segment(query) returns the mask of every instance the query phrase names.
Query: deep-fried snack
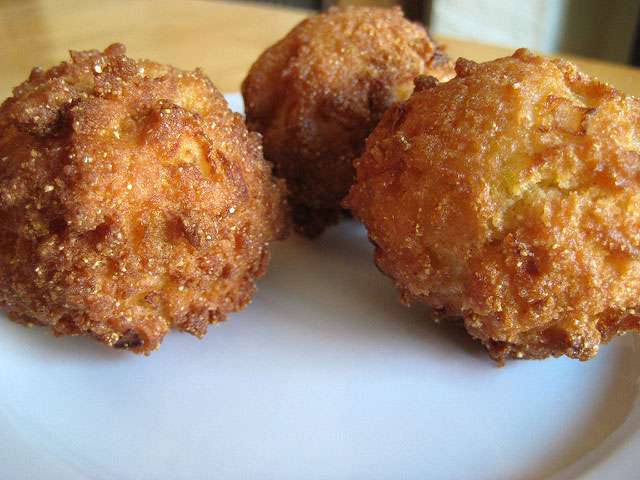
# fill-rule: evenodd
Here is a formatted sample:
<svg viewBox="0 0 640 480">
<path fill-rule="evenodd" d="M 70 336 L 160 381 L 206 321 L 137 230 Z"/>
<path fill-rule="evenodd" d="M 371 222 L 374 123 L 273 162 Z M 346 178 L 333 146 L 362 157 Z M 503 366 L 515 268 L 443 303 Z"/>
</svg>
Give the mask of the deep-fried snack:
<svg viewBox="0 0 640 480">
<path fill-rule="evenodd" d="M 242 86 L 248 127 L 263 134 L 265 158 L 275 164 L 275 174 L 287 180 L 295 223 L 299 231 L 309 236 L 319 235 L 326 226 L 337 222 L 343 211 L 339 203 L 347 193 L 354 177 L 353 160 L 363 152 L 365 140 L 392 102 L 406 99 L 413 90 L 413 79 L 420 74 L 428 74 L 444 80 L 453 76 L 453 67 L 441 48 L 428 35 L 423 26 L 407 21 L 398 7 L 391 9 L 348 7 L 331 9 L 326 13 L 311 17 L 300 23 L 283 39 L 265 51 L 254 64 Z"/>
<path fill-rule="evenodd" d="M 103 51 L 71 52 L 72 60 L 46 71 L 37 68 L 0 108 L 0 304 L 14 321 L 51 327 L 56 335 L 88 334 L 113 347 L 148 353 L 156 348 L 171 327 L 202 337 L 209 323 L 224 321 L 227 312 L 241 309 L 254 293 L 254 279 L 264 273 L 269 259 L 268 243 L 284 234 L 284 185 L 273 180 L 270 165 L 263 159 L 258 135 L 247 131 L 241 116 L 230 111 L 225 99 L 201 71 L 187 72 L 146 60 L 136 61 L 125 56 L 124 46 L 116 44 Z"/>
<path fill-rule="evenodd" d="M 356 162 L 357 180 L 345 202 L 364 223 L 375 246 L 375 260 L 380 269 L 394 279 L 404 301 L 421 300 L 443 317 L 461 317 L 470 334 L 481 341 L 495 360 L 567 355 L 584 361 L 596 355 L 599 345 L 626 331 L 640 331 L 640 101 L 583 74 L 563 60 L 546 60 L 521 48 L 513 56 L 481 64 L 461 59 L 456 64 L 457 78 L 441 84 L 430 78 L 418 79 L 413 97 L 388 112 L 368 140 L 365 154 Z"/>
</svg>

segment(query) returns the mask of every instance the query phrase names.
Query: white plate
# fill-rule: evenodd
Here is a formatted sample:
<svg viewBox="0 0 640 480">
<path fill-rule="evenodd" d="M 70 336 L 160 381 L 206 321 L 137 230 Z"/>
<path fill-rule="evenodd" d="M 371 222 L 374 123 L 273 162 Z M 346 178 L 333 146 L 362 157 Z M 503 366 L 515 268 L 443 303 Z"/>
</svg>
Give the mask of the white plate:
<svg viewBox="0 0 640 480">
<path fill-rule="evenodd" d="M 510 362 L 501 369 L 459 328 L 426 321 L 423 309 L 400 307 L 390 282 L 375 269 L 365 232 L 356 222 L 345 222 L 314 243 L 295 237 L 275 247 L 271 266 L 252 305 L 209 333 L 202 342 L 186 334 L 172 333 L 150 358 L 110 350 L 86 338 L 55 339 L 43 329 L 27 329 L 8 321 L 0 320 L 0 479 L 279 479 L 433 479 L 637 478 L 637 452 L 640 448 L 640 406 L 636 384 L 640 373 L 640 342 L 632 334 L 616 340 L 587 364 L 567 359 Z M 242 108 L 238 95 L 229 96 L 235 108 Z"/>
</svg>

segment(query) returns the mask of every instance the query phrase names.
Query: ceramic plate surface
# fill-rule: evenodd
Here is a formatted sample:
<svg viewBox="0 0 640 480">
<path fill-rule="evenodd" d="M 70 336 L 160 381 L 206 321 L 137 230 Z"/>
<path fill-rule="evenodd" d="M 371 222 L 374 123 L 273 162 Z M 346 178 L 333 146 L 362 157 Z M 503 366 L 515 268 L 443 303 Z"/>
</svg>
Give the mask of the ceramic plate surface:
<svg viewBox="0 0 640 480">
<path fill-rule="evenodd" d="M 408 309 L 399 304 L 390 281 L 376 270 L 364 229 L 354 221 L 346 221 L 313 243 L 295 236 L 275 246 L 271 265 L 252 304 L 214 329 L 201 341 L 186 334 L 170 333 L 159 350 L 147 358 L 111 350 L 87 338 L 55 339 L 43 329 L 28 329 L 0 318 L 0 477 L 4 479 L 339 479 L 568 479 L 637 478 L 637 453 L 640 449 L 640 407 L 637 382 L 640 375 L 640 341 L 630 334 L 615 340 L 590 362 L 561 359 L 510 362 L 501 369 L 458 326 L 433 324 L 419 307 Z M 229 95 L 233 108 L 242 108 L 239 95 Z"/>
</svg>

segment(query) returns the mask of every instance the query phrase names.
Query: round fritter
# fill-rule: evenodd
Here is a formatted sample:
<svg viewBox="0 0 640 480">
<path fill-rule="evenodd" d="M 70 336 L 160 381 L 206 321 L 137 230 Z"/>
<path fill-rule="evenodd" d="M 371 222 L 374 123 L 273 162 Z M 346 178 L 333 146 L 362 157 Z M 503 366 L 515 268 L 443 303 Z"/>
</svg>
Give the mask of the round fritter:
<svg viewBox="0 0 640 480">
<path fill-rule="evenodd" d="M 428 74 L 444 80 L 453 76 L 453 67 L 438 45 L 431 40 L 424 28 L 405 19 L 400 8 L 385 9 L 375 8 L 348 7 L 332 8 L 326 13 L 311 17 L 300 23 L 283 39 L 263 53 L 252 67 L 242 86 L 248 127 L 263 134 L 265 158 L 275 164 L 275 174 L 287 180 L 295 223 L 299 231 L 310 236 L 318 235 L 326 226 L 338 222 L 342 212 L 340 202 L 347 193 L 354 177 L 352 162 L 363 152 L 365 140 L 388 107 L 396 101 L 406 99 L 413 91 L 413 79 L 420 74 Z"/>
<path fill-rule="evenodd" d="M 241 309 L 254 293 L 254 279 L 264 273 L 269 258 L 268 243 L 284 234 L 284 186 L 272 179 L 270 165 L 263 159 L 258 135 L 247 131 L 241 116 L 230 111 L 224 98 L 200 71 L 185 72 L 149 61 L 137 61 L 126 57 L 123 45 L 112 45 L 104 51 L 71 52 L 72 61 L 44 71 L 37 68 L 0 108 L 0 304 L 16 322 L 50 326 L 57 335 L 89 334 L 113 347 L 147 353 L 156 349 L 171 326 L 202 337 L 209 323 L 223 321 L 227 312 Z"/>
<path fill-rule="evenodd" d="M 420 300 L 442 316 L 461 317 L 469 333 L 483 342 L 494 359 L 535 358 L 565 355 L 583 360 L 594 357 L 600 344 L 625 331 L 640 330 L 640 101 L 579 73 L 573 65 L 560 60 L 547 60 L 520 49 L 513 56 L 481 64 L 462 59 L 456 63 L 457 78 L 441 85 L 432 78 L 419 78 L 412 98 L 390 110 L 368 140 L 365 154 L 356 162 L 357 180 L 345 202 L 364 223 L 375 246 L 375 259 L 380 269 L 394 279 L 405 301 Z"/>
</svg>

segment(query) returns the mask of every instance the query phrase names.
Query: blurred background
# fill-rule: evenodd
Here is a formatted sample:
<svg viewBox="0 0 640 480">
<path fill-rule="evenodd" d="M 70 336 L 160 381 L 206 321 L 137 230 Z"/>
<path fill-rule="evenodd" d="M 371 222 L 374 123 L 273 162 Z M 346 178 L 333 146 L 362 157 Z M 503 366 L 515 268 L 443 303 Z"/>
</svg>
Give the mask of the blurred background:
<svg viewBox="0 0 640 480">
<path fill-rule="evenodd" d="M 493 0 L 264 0 L 265 2 L 318 10 L 325 9 L 332 5 L 376 5 L 380 6 L 401 5 L 408 17 L 425 23 L 435 35 L 472 40 L 480 40 L 484 43 L 513 48 L 525 46 L 544 53 L 560 52 L 622 63 L 640 65 L 640 39 L 638 33 L 640 13 L 640 0 L 521 0 L 515 1 Z"/>
<path fill-rule="evenodd" d="M 132 55 L 154 59 L 185 69 L 202 68 L 224 92 L 237 92 L 249 67 L 265 48 L 281 38 L 312 11 L 320 11 L 334 5 L 401 5 L 408 17 L 426 24 L 439 41 L 443 42 L 452 58 L 463 56 L 480 62 L 511 54 L 515 48 L 524 46 L 551 56 L 561 56 L 575 63 L 580 69 L 625 91 L 640 97 L 638 71 L 627 64 L 640 65 L 640 40 L 638 35 L 640 0 L 223 0 L 0 0 L 0 99 L 8 96 L 12 88 L 24 80 L 34 66 L 50 67 L 67 58 L 69 49 L 103 48 L 116 41 L 125 43 Z"/>
</svg>

